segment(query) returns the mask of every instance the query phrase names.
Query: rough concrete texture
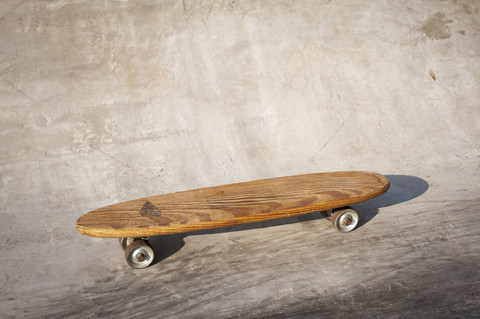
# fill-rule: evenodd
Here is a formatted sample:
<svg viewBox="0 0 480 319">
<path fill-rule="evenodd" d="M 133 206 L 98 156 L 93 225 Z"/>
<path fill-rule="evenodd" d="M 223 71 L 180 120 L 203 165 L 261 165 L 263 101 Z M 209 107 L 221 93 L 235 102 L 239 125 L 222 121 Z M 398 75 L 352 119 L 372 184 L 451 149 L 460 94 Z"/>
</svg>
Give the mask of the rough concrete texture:
<svg viewBox="0 0 480 319">
<path fill-rule="evenodd" d="M 0 214 L 0 307 L 3 318 L 83 318 L 87 317 L 135 318 L 324 317 L 435 318 L 480 318 L 480 81 L 480 2 L 476 1 L 252 1 L 21 1 L 7 0 L 0 7 L 0 137 Z M 198 233 L 155 237 L 152 241 L 158 256 L 154 265 L 144 270 L 129 269 L 116 240 L 92 238 L 78 234 L 73 227 L 77 218 L 89 210 L 129 199 L 201 187 L 279 176 L 339 170 L 372 170 L 390 176 L 392 189 L 381 198 L 355 206 L 362 216 L 362 225 L 350 234 L 340 234 L 319 214 Z"/>
</svg>

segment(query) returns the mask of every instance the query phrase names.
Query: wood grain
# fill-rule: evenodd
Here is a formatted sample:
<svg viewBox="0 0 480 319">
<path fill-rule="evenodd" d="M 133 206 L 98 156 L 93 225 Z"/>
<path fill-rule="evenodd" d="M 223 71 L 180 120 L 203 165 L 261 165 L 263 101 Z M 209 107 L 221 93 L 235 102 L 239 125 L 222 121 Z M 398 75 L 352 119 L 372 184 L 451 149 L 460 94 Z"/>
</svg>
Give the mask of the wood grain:
<svg viewBox="0 0 480 319">
<path fill-rule="evenodd" d="M 128 237 L 151 236 L 187 232 L 262 221 L 336 208 L 364 201 L 385 193 L 389 187 L 389 180 L 381 174 L 366 172 L 336 172 L 334 173 L 319 173 L 276 178 L 205 188 L 155 196 L 125 202 L 97 209 L 84 215 L 77 220 L 76 229 L 82 234 L 98 237 Z"/>
</svg>

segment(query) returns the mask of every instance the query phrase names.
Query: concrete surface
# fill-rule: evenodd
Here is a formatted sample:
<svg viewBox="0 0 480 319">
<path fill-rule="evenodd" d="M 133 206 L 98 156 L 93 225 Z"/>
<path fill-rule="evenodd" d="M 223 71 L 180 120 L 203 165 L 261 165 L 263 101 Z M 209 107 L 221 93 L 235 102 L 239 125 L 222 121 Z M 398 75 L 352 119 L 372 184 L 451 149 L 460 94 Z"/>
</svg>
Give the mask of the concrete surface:
<svg viewBox="0 0 480 319">
<path fill-rule="evenodd" d="M 476 1 L 130 1 L 4 1 L 0 7 L 0 179 L 0 268 L 0 307 L 3 318 L 191 318 L 268 317 L 301 318 L 335 317 L 424 318 L 480 318 L 480 195 L 480 2 Z M 159 255 L 154 265 L 142 271 L 129 269 L 116 240 L 88 238 L 75 232 L 73 223 L 85 212 L 108 204 L 149 195 L 262 178 L 337 170 L 372 170 L 390 176 L 393 188 L 383 197 L 356 206 L 363 217 L 362 227 L 347 235 L 338 233 L 318 214 L 208 232 L 157 237 L 152 241 Z"/>
</svg>

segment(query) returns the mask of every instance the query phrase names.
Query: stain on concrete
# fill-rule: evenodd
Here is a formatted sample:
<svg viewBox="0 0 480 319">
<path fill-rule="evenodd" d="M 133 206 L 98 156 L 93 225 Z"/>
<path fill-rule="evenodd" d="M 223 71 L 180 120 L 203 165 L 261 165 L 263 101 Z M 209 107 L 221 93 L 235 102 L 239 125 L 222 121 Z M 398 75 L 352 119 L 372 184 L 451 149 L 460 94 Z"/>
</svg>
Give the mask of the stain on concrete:
<svg viewBox="0 0 480 319">
<path fill-rule="evenodd" d="M 460 4 L 461 7 L 463 12 L 469 14 L 469 15 L 472 14 L 472 10 L 470 6 L 469 5 L 465 3 L 466 4 Z"/>
<path fill-rule="evenodd" d="M 441 13 L 436 13 L 428 18 L 422 25 L 420 29 L 421 32 L 428 37 L 433 40 L 440 40 L 450 38 L 451 34 L 448 25 L 449 24 L 453 23 L 453 20 L 446 18 L 445 14 Z"/>
</svg>

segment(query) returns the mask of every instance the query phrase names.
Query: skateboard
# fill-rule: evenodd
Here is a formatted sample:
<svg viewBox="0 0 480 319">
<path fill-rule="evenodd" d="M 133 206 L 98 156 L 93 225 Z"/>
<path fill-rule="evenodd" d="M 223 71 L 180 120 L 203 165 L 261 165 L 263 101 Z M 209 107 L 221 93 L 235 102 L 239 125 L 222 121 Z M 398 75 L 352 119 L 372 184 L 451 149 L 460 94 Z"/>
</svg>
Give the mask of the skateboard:
<svg viewBox="0 0 480 319">
<path fill-rule="evenodd" d="M 147 241 L 150 236 L 189 232 L 269 220 L 315 212 L 320 212 L 331 221 L 335 229 L 344 233 L 352 231 L 359 223 L 359 215 L 350 205 L 368 200 L 381 195 L 388 190 L 390 183 L 385 176 L 373 172 L 345 172 L 319 173 L 273 178 L 171 193 L 123 202 L 94 210 L 83 215 L 76 222 L 77 231 L 88 236 L 112 238 L 119 238 L 120 244 L 124 250 L 127 263 L 133 268 L 146 268 L 154 261 L 154 251 Z"/>
</svg>

